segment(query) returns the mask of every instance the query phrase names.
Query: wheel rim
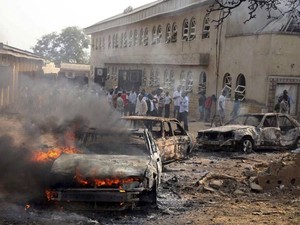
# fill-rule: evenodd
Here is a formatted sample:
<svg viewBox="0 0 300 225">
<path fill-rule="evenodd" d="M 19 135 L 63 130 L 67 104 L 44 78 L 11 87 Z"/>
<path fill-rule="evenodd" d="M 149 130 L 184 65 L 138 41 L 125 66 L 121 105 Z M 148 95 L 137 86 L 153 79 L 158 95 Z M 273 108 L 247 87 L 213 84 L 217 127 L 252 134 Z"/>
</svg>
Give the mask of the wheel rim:
<svg viewBox="0 0 300 225">
<path fill-rule="evenodd" d="M 251 152 L 252 150 L 252 144 L 251 140 L 250 140 L 247 139 L 243 141 L 243 151 L 246 152 Z M 300 145 L 300 142 L 299 143 Z"/>
</svg>

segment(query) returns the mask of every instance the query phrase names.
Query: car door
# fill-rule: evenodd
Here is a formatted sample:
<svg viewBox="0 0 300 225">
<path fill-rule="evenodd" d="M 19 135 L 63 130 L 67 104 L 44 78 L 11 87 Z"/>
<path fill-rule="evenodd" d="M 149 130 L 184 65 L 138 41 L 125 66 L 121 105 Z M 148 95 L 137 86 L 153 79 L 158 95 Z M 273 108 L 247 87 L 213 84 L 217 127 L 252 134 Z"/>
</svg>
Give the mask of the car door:
<svg viewBox="0 0 300 225">
<path fill-rule="evenodd" d="M 280 142 L 280 129 L 278 125 L 278 118 L 276 114 L 272 115 L 266 115 L 262 122 L 261 133 L 261 145 L 264 146 L 279 146 Z"/>
<path fill-rule="evenodd" d="M 298 128 L 287 115 L 279 115 L 279 119 L 280 137 L 280 142 L 281 146 L 292 146 L 297 139 L 299 135 L 299 131 Z"/>
<path fill-rule="evenodd" d="M 170 123 L 174 136 L 175 142 L 176 148 L 175 146 L 176 152 L 176 156 L 178 159 L 182 159 L 186 157 L 188 152 L 189 150 L 190 152 L 191 145 L 191 141 L 190 137 L 179 122 L 177 121 L 170 121 Z"/>
<path fill-rule="evenodd" d="M 156 142 L 160 150 L 163 164 L 166 164 L 175 160 L 176 160 L 176 145 L 174 135 L 172 131 L 171 127 L 169 123 L 164 121 L 163 123 L 162 121 L 162 131 L 163 129 L 162 137 L 160 138 L 156 138 Z"/>
</svg>

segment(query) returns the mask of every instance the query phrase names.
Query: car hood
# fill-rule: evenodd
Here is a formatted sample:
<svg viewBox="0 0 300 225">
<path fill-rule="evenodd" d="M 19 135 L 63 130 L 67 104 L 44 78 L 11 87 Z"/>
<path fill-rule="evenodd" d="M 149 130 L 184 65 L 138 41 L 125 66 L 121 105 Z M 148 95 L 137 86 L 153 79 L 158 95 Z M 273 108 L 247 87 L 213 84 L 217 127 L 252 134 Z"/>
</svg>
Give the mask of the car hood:
<svg viewBox="0 0 300 225">
<path fill-rule="evenodd" d="M 66 176 L 74 176 L 78 171 L 84 177 L 91 177 L 100 179 L 111 178 L 141 177 L 143 177 L 150 160 L 150 156 L 147 155 L 143 156 L 117 155 L 106 155 L 84 154 L 64 154 L 55 160 L 51 169 L 51 174 L 65 177 Z"/>
<path fill-rule="evenodd" d="M 238 130 L 243 129 L 247 129 L 252 128 L 250 129 L 255 129 L 255 127 L 254 126 L 244 125 L 227 125 L 223 126 L 215 127 L 209 129 L 197 131 L 200 133 L 211 132 L 226 132 Z"/>
</svg>

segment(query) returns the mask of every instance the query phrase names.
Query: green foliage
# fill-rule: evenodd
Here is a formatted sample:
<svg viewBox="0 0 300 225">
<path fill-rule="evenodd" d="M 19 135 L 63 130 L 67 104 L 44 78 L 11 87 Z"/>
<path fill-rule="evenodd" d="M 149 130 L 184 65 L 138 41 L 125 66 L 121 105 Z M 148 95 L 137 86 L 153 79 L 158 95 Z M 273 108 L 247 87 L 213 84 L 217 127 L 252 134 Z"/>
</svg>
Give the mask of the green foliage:
<svg viewBox="0 0 300 225">
<path fill-rule="evenodd" d="M 34 53 L 39 55 L 43 57 L 50 62 L 54 62 L 57 65 L 61 63 L 70 63 L 89 64 L 89 56 L 87 50 L 89 49 L 90 41 L 89 37 L 82 30 L 77 27 L 68 27 L 63 29 L 60 35 L 54 32 L 43 36 L 38 40 L 36 44 L 32 49 Z"/>
</svg>

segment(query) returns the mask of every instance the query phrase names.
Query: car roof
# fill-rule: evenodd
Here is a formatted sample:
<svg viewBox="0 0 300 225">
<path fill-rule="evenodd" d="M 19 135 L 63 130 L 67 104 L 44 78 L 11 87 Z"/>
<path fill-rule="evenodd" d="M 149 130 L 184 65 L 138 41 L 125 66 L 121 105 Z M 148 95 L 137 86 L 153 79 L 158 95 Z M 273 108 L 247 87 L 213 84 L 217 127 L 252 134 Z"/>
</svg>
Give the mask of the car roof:
<svg viewBox="0 0 300 225">
<path fill-rule="evenodd" d="M 149 120 L 153 121 L 166 122 L 180 122 L 175 118 L 168 118 L 162 117 L 146 116 L 125 116 L 121 117 L 122 119 L 129 120 Z"/>
</svg>

